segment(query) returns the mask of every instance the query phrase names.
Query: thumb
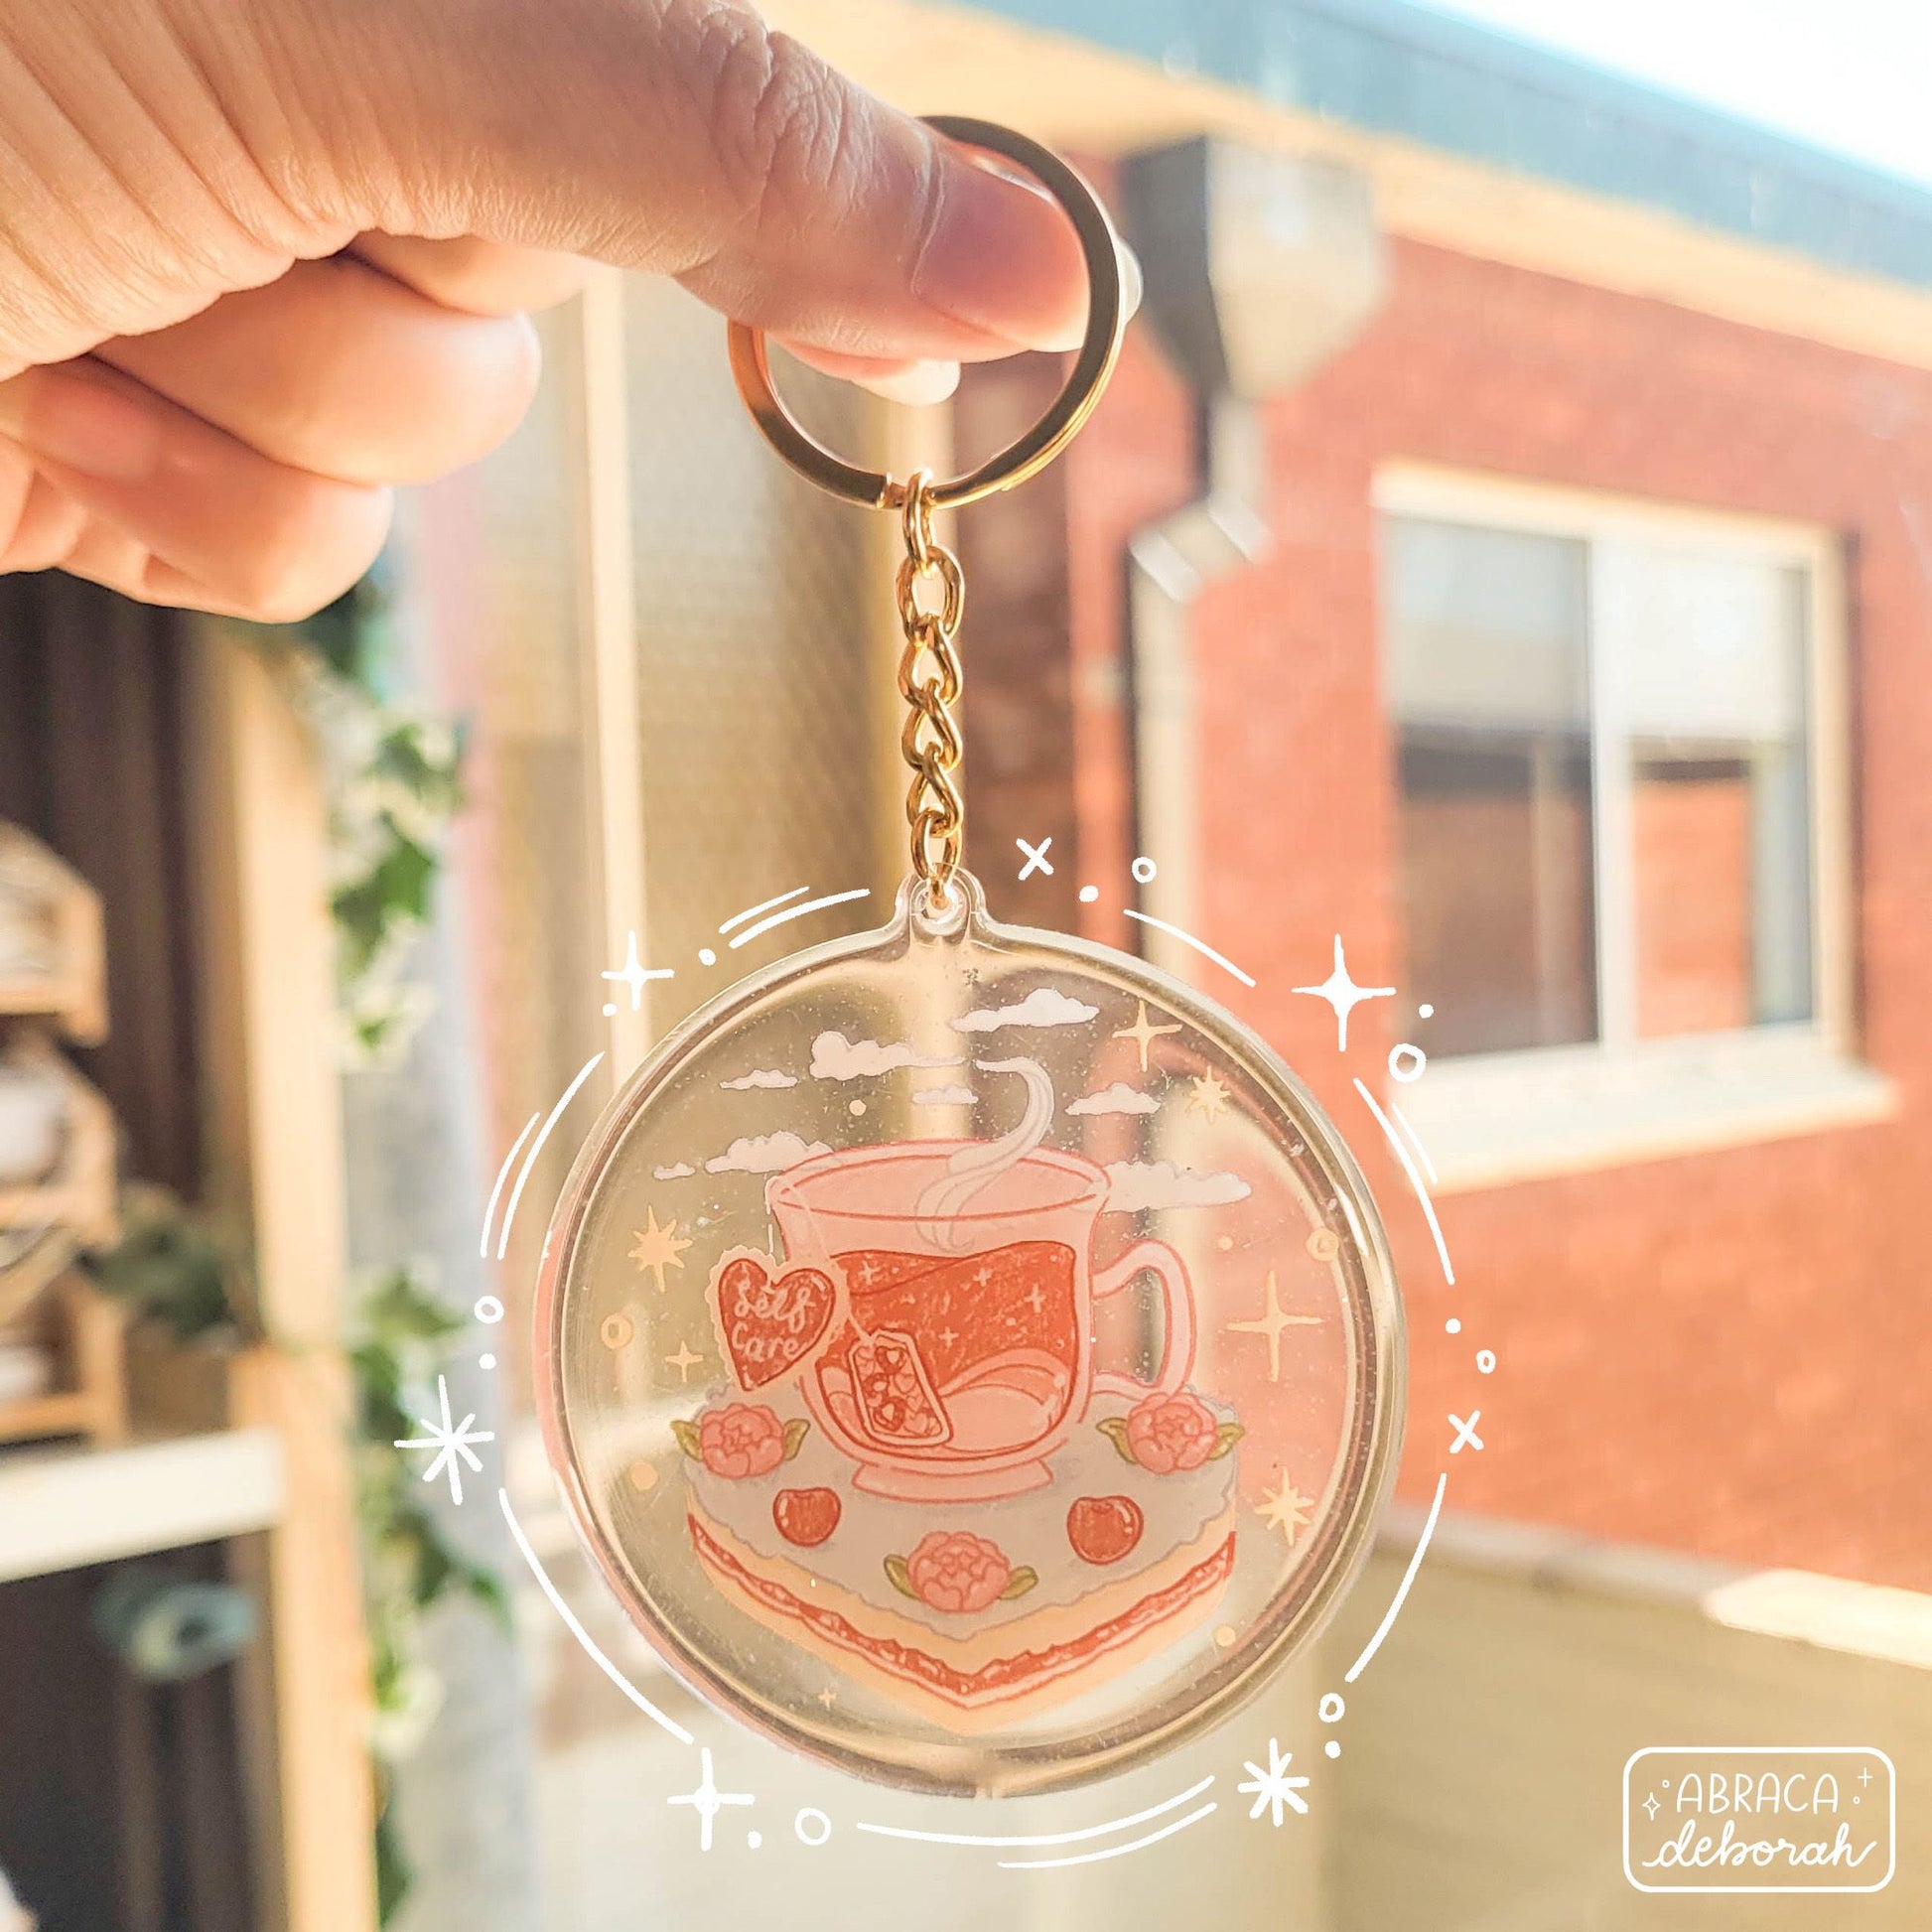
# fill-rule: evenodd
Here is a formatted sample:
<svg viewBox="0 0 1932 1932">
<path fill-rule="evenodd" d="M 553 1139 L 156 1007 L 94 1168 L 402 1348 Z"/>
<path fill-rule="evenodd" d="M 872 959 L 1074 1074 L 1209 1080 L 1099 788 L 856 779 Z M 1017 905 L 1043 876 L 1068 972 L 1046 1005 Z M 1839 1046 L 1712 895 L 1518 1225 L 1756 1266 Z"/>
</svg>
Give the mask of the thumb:
<svg viewBox="0 0 1932 1932">
<path fill-rule="evenodd" d="M 463 233 L 567 250 L 674 276 L 717 309 L 809 346 L 850 356 L 952 359 L 1077 343 L 1085 307 L 1084 265 L 1070 224 L 1054 203 L 873 97 L 737 0 L 255 0 L 258 7 L 299 12 L 306 53 L 281 62 L 325 150 L 314 159 L 359 205 L 341 210 L 360 225 L 433 236 Z"/>
</svg>

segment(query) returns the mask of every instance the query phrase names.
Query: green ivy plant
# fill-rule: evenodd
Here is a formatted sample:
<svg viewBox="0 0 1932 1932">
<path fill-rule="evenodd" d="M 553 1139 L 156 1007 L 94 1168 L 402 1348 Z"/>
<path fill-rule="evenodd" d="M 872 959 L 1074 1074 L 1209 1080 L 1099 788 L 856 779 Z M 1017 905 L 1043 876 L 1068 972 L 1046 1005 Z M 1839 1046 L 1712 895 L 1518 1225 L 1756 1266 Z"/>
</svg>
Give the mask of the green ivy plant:
<svg viewBox="0 0 1932 1932">
<path fill-rule="evenodd" d="M 283 676 L 314 731 L 328 782 L 339 1010 L 350 1060 L 392 1060 L 405 1049 L 431 1001 L 404 971 L 412 944 L 428 923 L 448 824 L 461 805 L 462 732 L 394 696 L 389 680 L 391 600 L 384 566 L 302 624 L 238 627 Z M 393 1804 L 396 1768 L 420 1741 L 441 1703 L 441 1684 L 424 1656 L 423 1619 L 445 1600 L 469 1600 L 508 1629 L 510 1603 L 501 1578 L 454 1546 L 421 1498 L 421 1485 L 394 1444 L 415 1434 L 416 1397 L 447 1366 L 467 1322 L 409 1265 L 378 1274 L 356 1297 L 348 1351 L 354 1405 L 351 1438 L 374 1710 L 370 1745 L 377 1785 L 376 1860 L 380 1924 L 389 1925 L 412 1885 L 412 1872 Z M 129 1190 L 120 1245 L 89 1261 L 95 1280 L 182 1342 L 274 1340 L 255 1323 L 244 1247 L 158 1189 Z"/>
<path fill-rule="evenodd" d="M 357 1293 L 347 1352 L 353 1407 L 350 1429 L 374 1713 L 370 1745 L 377 1783 L 376 1854 L 380 1923 L 388 1925 L 410 1889 L 412 1874 L 392 1804 L 396 1769 L 417 1746 L 440 1706 L 442 1687 L 424 1652 L 423 1619 L 441 1603 L 468 1599 L 509 1631 L 510 1605 L 502 1578 L 456 1547 L 422 1499 L 422 1485 L 394 1445 L 414 1434 L 426 1391 L 449 1365 L 466 1318 L 407 1266 L 374 1275 Z M 122 1196 L 123 1237 L 115 1247 L 84 1258 L 91 1277 L 137 1317 L 157 1323 L 180 1345 L 247 1344 L 276 1338 L 258 1322 L 245 1254 L 207 1218 L 186 1208 L 164 1189 L 133 1185 Z"/>
<path fill-rule="evenodd" d="M 387 1061 L 402 1052 L 428 1009 L 427 993 L 403 973 L 410 946 L 429 920 L 446 828 L 461 804 L 462 730 L 394 697 L 389 687 L 391 602 L 385 568 L 381 565 L 304 624 L 276 627 L 248 626 L 250 636 L 284 671 L 317 736 L 329 781 L 333 872 L 331 907 L 336 931 L 340 1012 L 352 1057 Z"/>
<path fill-rule="evenodd" d="M 391 1445 L 416 1433 L 414 1398 L 447 1364 L 466 1317 L 401 1267 L 378 1278 L 360 1300 L 357 1328 L 349 1352 L 356 1400 L 355 1476 L 364 1565 L 363 1579 L 376 1722 L 372 1744 L 378 1770 L 377 1868 L 380 1923 L 388 1924 L 410 1889 L 412 1873 L 397 1826 L 393 1797 L 395 1767 L 415 1749 L 440 1705 L 442 1687 L 423 1655 L 419 1632 L 424 1615 L 447 1598 L 466 1598 L 488 1612 L 507 1636 L 512 1626 L 509 1599 L 500 1576 L 456 1549 L 422 1501 L 422 1485 Z"/>
<path fill-rule="evenodd" d="M 447 827 L 461 805 L 462 734 L 457 726 L 397 700 L 390 685 L 392 601 L 385 562 L 303 624 L 255 632 L 265 649 L 278 654 L 317 738 L 329 789 L 339 1011 L 350 1059 L 391 1062 L 403 1052 L 431 1005 L 429 992 L 404 973 L 413 943 L 429 923 Z M 468 1597 L 508 1628 L 510 1603 L 500 1577 L 469 1559 L 445 1538 L 394 1443 L 415 1434 L 408 1392 L 430 1385 L 466 1323 L 405 1265 L 386 1272 L 362 1297 L 349 1354 L 355 1389 L 355 1477 L 375 1719 L 371 1746 L 378 1782 L 376 1857 L 380 1924 L 389 1925 L 413 1883 L 393 1802 L 396 1767 L 418 1744 L 441 1702 L 441 1685 L 424 1658 L 420 1634 L 424 1614 L 448 1597 Z"/>
</svg>

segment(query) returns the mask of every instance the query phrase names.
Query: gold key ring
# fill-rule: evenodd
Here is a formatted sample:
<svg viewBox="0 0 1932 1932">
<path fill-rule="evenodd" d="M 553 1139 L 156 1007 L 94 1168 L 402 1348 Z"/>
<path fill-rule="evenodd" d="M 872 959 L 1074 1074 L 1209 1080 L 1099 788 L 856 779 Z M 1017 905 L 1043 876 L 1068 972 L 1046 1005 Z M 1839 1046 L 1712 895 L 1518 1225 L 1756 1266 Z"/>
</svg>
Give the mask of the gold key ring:
<svg viewBox="0 0 1932 1932">
<path fill-rule="evenodd" d="M 1123 330 L 1121 269 L 1114 230 L 1102 204 L 1080 174 L 1052 151 L 1000 124 L 962 116 L 933 115 L 925 123 L 950 138 L 1018 163 L 1042 185 L 1071 219 L 1088 268 L 1089 292 L 1087 327 L 1075 363 L 1059 395 L 1032 429 L 979 467 L 957 478 L 929 483 L 924 493 L 933 507 L 970 503 L 1035 475 L 1065 447 L 1094 409 L 1116 362 Z M 730 359 L 739 391 L 766 439 L 793 468 L 836 495 L 873 507 L 901 507 L 908 484 L 884 472 L 855 467 L 821 445 L 791 414 L 772 384 L 764 332 L 734 321 L 729 330 Z"/>
</svg>

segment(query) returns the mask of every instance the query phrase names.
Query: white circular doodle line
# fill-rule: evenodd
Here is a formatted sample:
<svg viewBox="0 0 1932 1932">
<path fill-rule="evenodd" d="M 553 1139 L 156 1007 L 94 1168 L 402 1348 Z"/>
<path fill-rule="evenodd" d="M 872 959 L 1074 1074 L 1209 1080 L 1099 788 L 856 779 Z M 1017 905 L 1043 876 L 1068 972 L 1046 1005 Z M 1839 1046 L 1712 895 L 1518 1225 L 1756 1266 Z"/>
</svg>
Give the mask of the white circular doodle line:
<svg viewBox="0 0 1932 1932">
<path fill-rule="evenodd" d="M 533 1112 L 503 1160 L 490 1193 L 483 1219 L 480 1244 L 480 1258 L 488 1259 L 490 1233 L 497 1206 L 512 1164 L 541 1117 L 539 1112 Z"/>
<path fill-rule="evenodd" d="M 557 1102 L 525 1156 L 505 1211 L 496 1251 L 497 1260 L 504 1259 L 515 1213 L 537 1157 L 564 1111 L 605 1055 L 601 1051 L 587 1060 Z"/>
<path fill-rule="evenodd" d="M 1088 1841 L 1150 1821 L 1186 1803 L 1212 1786 L 1216 1777 L 1210 1773 L 1182 1792 L 1139 1812 L 1096 1826 L 1049 1834 L 992 1835 L 942 1833 L 860 1822 L 855 1829 L 872 1835 L 934 1844 L 988 1848 L 1052 1847 Z"/>
<path fill-rule="evenodd" d="M 1096 1825 L 1055 1834 L 990 1835 L 935 1833 L 859 1821 L 855 1829 L 870 1835 L 930 1844 L 986 1849 L 1061 1846 L 1106 1838 L 1173 1811 L 1213 1786 L 1212 1772 L 1183 1791 L 1147 1809 Z M 506 1489 L 498 1488 L 499 1506 L 518 1550 L 553 1609 L 591 1660 L 635 1708 L 688 1748 L 696 1745 L 695 1735 L 652 1703 L 596 1644 L 546 1573 L 514 1512 Z M 1390 1105 L 1402 1133 L 1358 1076 L 1353 1085 L 1382 1129 L 1422 1206 L 1448 1285 L 1454 1286 L 1454 1274 L 1433 1202 L 1417 1168 L 1417 1156 L 1434 1180 L 1437 1171 L 1413 1127 L 1392 1100 Z M 1447 1492 L 1447 1472 L 1441 1472 L 1429 1514 L 1393 1599 L 1372 1637 L 1342 1678 L 1352 1686 L 1378 1651 L 1398 1618 L 1433 1539 Z M 810 891 L 802 886 L 735 915 L 718 928 L 722 936 L 749 920 L 758 920 L 729 942 L 734 948 L 795 917 L 870 897 L 865 890 L 832 895 L 794 906 L 788 903 Z M 1219 1808 L 1211 1799 L 1184 1816 L 1129 1842 L 1065 1858 L 999 1862 L 1002 1869 L 1045 1869 L 1097 1863 L 1146 1848 L 1190 1828 Z M 600 1051 L 584 1064 L 556 1103 L 523 1160 L 499 1232 L 497 1259 L 505 1257 L 512 1221 L 537 1156 L 566 1108 L 604 1056 Z M 1129 907 L 1126 915 L 1168 933 L 1226 970 L 1246 987 L 1257 981 L 1223 955 L 1180 927 Z M 533 1113 L 503 1160 L 484 1213 L 481 1251 L 486 1259 L 494 1211 L 510 1168 L 539 1117 Z M 798 1842 L 813 1848 L 829 1841 L 832 1827 L 828 1814 L 808 1806 L 793 1821 Z M 1422 1077 L 1427 1057 L 1412 1047 L 1415 1059 L 1396 1069 L 1397 1048 L 1390 1056 L 1390 1074 L 1408 1084 Z M 1338 1693 L 1328 1692 L 1319 1703 L 1323 1723 L 1338 1722 L 1345 1707 Z M 808 1838 L 803 1827 L 808 1817 L 823 1824 L 823 1833 Z M 1494 1354 L 1483 1349 L 1481 1373 L 1493 1372 Z M 1339 1742 L 1330 1738 L 1324 1748 L 1330 1759 L 1339 1755 Z M 1092 888 L 1079 895 L 1085 903 L 1099 896 Z M 1337 972 L 1341 972 L 1340 938 L 1336 936 Z M 1383 988 L 1356 997 L 1380 997 Z"/>
<path fill-rule="evenodd" d="M 653 1705 L 596 1644 L 549 1578 L 518 1521 L 506 1489 L 498 1488 L 499 1507 L 518 1549 L 549 1602 L 592 1661 L 639 1711 L 688 1747 L 696 1744 L 695 1734 Z"/>
</svg>

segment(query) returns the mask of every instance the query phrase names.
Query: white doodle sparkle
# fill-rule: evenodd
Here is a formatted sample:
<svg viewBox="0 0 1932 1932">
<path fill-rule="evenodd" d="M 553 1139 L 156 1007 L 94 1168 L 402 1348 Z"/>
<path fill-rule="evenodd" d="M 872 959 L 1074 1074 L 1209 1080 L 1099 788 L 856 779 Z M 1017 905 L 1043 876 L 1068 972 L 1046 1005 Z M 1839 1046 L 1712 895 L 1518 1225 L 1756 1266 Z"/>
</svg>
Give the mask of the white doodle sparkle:
<svg viewBox="0 0 1932 1932">
<path fill-rule="evenodd" d="M 700 1850 L 707 1853 L 712 1849 L 715 1820 L 724 1806 L 751 1805 L 756 1801 L 753 1795 L 721 1792 L 716 1785 L 711 1750 L 701 1746 L 701 1780 L 694 1791 L 669 1797 L 666 1802 L 676 1805 L 690 1805 L 697 1811 L 700 1821 Z"/>
<path fill-rule="evenodd" d="M 1243 1766 L 1254 1776 L 1236 1787 L 1241 1794 L 1255 1796 L 1250 1815 L 1251 1820 L 1259 1820 L 1265 1811 L 1270 1813 L 1272 1826 L 1278 1828 L 1283 1824 L 1285 1808 L 1307 1817 L 1309 1813 L 1308 1801 L 1300 1794 L 1311 1783 L 1308 1776 L 1288 1774 L 1294 1753 L 1281 1751 L 1277 1739 L 1271 1736 L 1268 1751 L 1269 1762 L 1267 1770 L 1250 1759 Z"/>
<path fill-rule="evenodd" d="M 674 978 L 674 969 L 646 969 L 641 965 L 636 931 L 632 930 L 627 933 L 626 955 L 622 968 L 605 971 L 599 976 L 605 980 L 621 984 L 628 990 L 631 1012 L 640 1011 L 642 990 L 647 982 Z"/>
<path fill-rule="evenodd" d="M 494 1442 L 494 1433 L 474 1431 L 475 1413 L 466 1415 L 460 1424 L 453 1422 L 446 1376 L 438 1375 L 441 1422 L 418 1418 L 418 1426 L 426 1432 L 423 1438 L 399 1440 L 392 1445 L 399 1449 L 429 1449 L 437 1451 L 422 1475 L 426 1484 L 448 1475 L 454 1504 L 461 1505 L 463 1498 L 460 1463 L 467 1462 L 473 1473 L 482 1473 L 482 1460 L 475 1454 L 473 1445 Z"/>
<path fill-rule="evenodd" d="M 1293 992 L 1324 999 L 1335 1013 L 1338 1031 L 1337 1049 L 1346 1051 L 1349 1015 L 1355 1006 L 1373 999 L 1393 997 L 1395 989 L 1391 987 L 1365 987 L 1354 982 L 1347 969 L 1341 936 L 1336 933 L 1333 945 L 1333 967 L 1327 979 L 1319 984 L 1296 987 Z"/>
</svg>

